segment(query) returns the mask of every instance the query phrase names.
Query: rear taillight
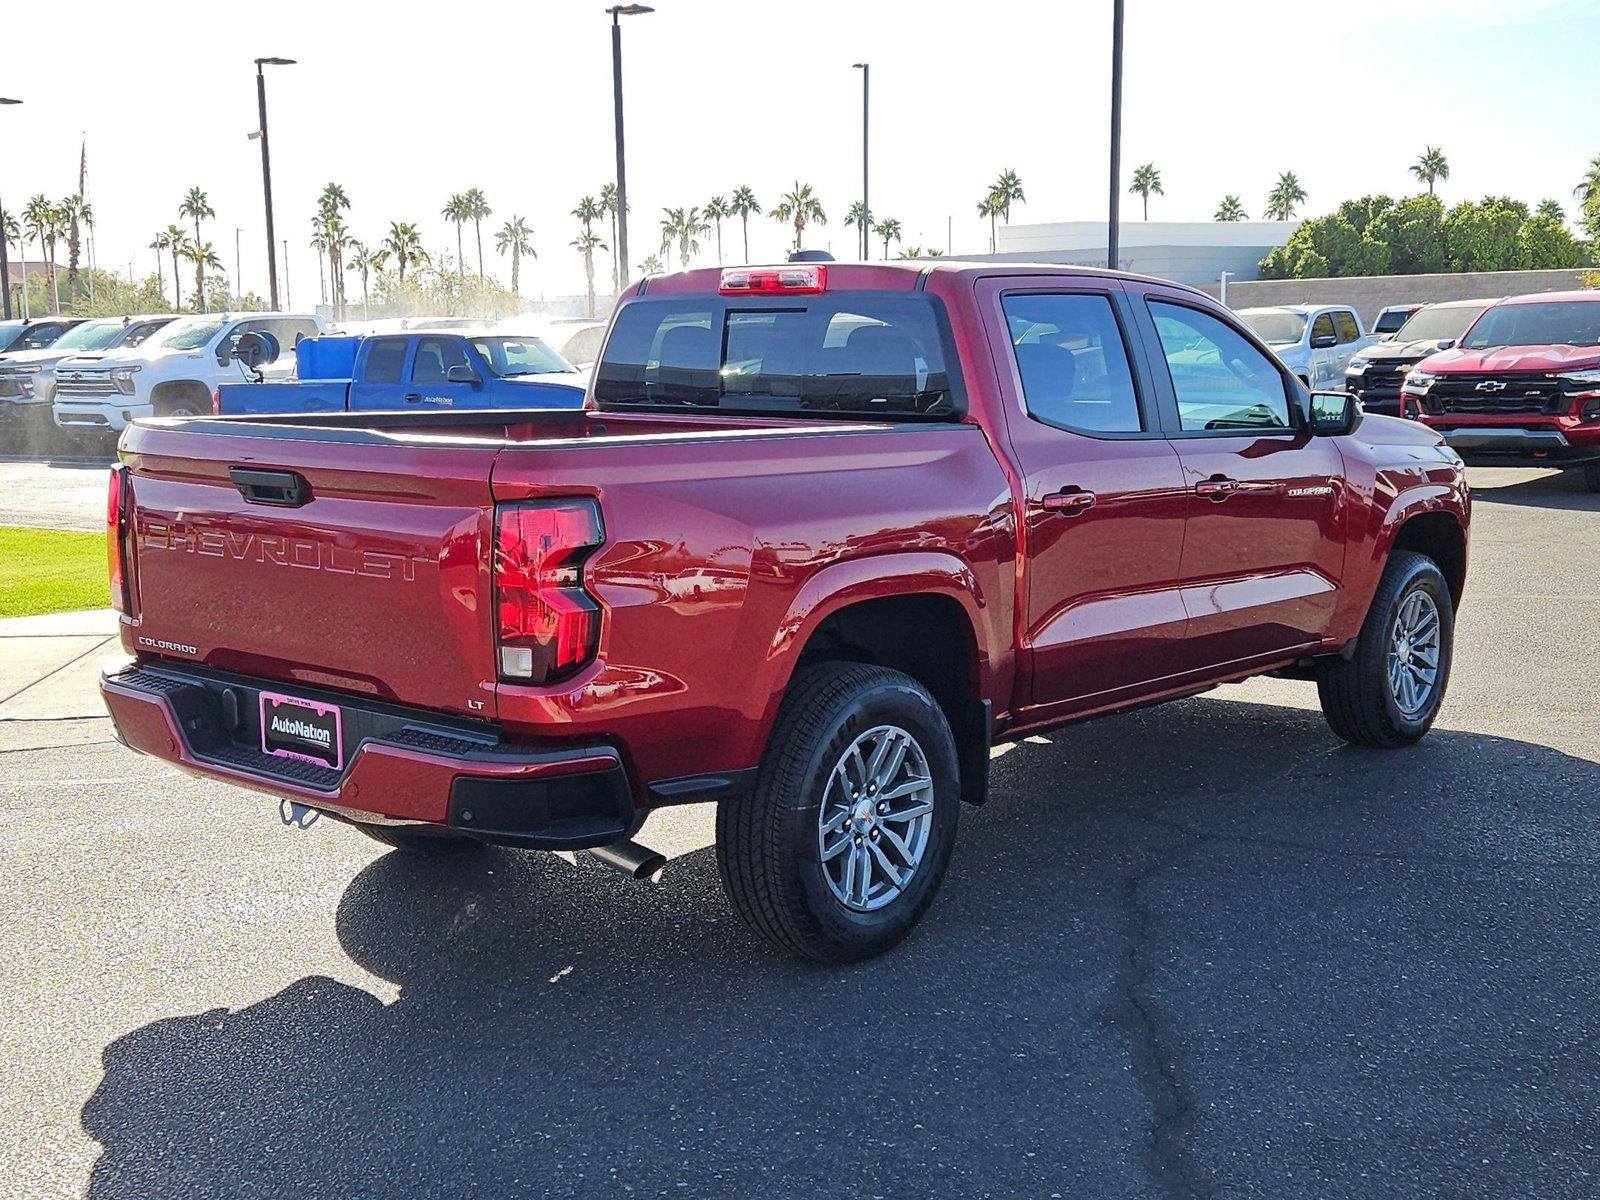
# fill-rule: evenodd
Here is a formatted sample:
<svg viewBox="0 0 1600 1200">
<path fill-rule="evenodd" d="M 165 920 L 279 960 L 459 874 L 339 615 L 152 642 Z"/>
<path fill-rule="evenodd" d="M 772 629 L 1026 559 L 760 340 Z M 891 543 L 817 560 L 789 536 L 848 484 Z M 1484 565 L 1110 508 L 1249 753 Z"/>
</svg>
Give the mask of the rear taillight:
<svg viewBox="0 0 1600 1200">
<path fill-rule="evenodd" d="M 823 292 L 826 288 L 826 268 L 821 264 L 756 268 L 726 268 L 721 273 L 719 290 L 722 295 L 810 294 Z"/>
<path fill-rule="evenodd" d="M 126 530 L 125 516 L 127 492 L 126 467 L 120 464 L 112 467 L 109 474 L 106 523 L 107 557 L 111 599 L 116 612 L 128 612 L 126 577 L 123 552 L 123 540 Z"/>
<path fill-rule="evenodd" d="M 499 675 L 503 679 L 542 685 L 571 674 L 592 660 L 597 652 L 601 618 L 600 606 L 583 587 L 582 562 L 603 540 L 599 508 L 592 499 L 505 504 L 496 509 L 494 574 Z"/>
</svg>

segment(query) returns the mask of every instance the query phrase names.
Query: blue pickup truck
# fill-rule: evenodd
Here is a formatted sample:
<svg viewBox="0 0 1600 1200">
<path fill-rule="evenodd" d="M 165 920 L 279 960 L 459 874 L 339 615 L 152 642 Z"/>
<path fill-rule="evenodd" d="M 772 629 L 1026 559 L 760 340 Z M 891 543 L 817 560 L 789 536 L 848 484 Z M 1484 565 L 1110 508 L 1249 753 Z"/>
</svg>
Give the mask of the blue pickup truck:
<svg viewBox="0 0 1600 1200">
<path fill-rule="evenodd" d="M 213 410 L 221 414 L 253 414 L 432 409 L 575 409 L 583 406 L 586 377 L 538 338 L 495 331 L 423 331 L 409 334 L 305 338 L 295 346 L 298 380 L 278 383 L 246 382 L 221 384 L 213 397 Z"/>
</svg>

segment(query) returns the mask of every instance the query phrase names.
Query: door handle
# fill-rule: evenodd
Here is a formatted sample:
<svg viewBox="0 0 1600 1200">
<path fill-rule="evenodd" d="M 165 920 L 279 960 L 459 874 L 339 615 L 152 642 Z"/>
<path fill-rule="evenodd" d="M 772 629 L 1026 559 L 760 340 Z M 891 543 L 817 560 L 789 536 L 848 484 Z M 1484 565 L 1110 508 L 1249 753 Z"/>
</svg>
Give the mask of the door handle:
<svg viewBox="0 0 1600 1200">
<path fill-rule="evenodd" d="M 1041 504 L 1046 511 L 1063 512 L 1070 515 L 1080 513 L 1093 505 L 1097 496 L 1091 491 L 1075 488 L 1062 490 L 1042 498 Z"/>
<path fill-rule="evenodd" d="M 420 393 L 407 393 L 403 398 L 406 403 L 420 403 L 422 398 Z"/>
<path fill-rule="evenodd" d="M 1215 477 L 1197 482 L 1194 486 L 1195 493 L 1219 503 L 1224 501 L 1230 496 L 1240 489 L 1240 483 L 1236 480 L 1225 477 Z"/>
</svg>

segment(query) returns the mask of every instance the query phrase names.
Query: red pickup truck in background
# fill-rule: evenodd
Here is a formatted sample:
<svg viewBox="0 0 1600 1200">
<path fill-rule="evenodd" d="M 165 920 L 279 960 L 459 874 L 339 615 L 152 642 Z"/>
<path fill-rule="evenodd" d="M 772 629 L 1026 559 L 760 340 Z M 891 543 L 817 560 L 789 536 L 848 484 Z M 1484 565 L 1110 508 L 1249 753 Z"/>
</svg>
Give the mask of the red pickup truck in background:
<svg viewBox="0 0 1600 1200">
<path fill-rule="evenodd" d="M 1487 465 L 1558 467 L 1581 471 L 1588 490 L 1600 493 L 1600 292 L 1566 292 L 1524 295 L 1503 300 L 1486 309 L 1468 329 L 1455 348 L 1425 358 L 1407 374 L 1402 386 L 1402 412 L 1437 430 L 1467 461 Z"/>
<path fill-rule="evenodd" d="M 1309 395 L 1230 313 L 1197 291 L 1155 280 L 1073 268 L 814 264 L 685 272 L 636 284 L 619 303 L 582 412 L 334 414 L 140 421 L 124 435 L 109 504 L 113 584 L 130 664 L 107 675 L 102 688 L 121 740 L 131 747 L 329 814 L 393 845 L 424 853 L 475 847 L 584 848 L 641 872 L 660 862 L 632 840 L 653 807 L 716 800 L 719 869 L 734 908 L 770 944 L 816 960 L 860 959 L 901 939 L 930 905 L 951 857 L 960 802 L 983 803 L 993 742 L 1271 671 L 1315 681 L 1334 732 L 1359 745 L 1405 746 L 1428 731 L 1444 695 L 1467 560 L 1468 491 L 1459 457 L 1419 423 L 1366 416 L 1345 393 Z"/>
</svg>

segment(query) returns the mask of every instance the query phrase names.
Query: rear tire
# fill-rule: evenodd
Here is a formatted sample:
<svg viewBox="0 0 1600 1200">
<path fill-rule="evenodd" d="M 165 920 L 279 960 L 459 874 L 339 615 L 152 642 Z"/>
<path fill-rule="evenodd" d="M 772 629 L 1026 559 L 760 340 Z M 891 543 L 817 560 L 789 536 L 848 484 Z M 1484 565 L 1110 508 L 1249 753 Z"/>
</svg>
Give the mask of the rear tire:
<svg viewBox="0 0 1600 1200">
<path fill-rule="evenodd" d="M 1412 551 L 1394 551 L 1389 557 L 1351 658 L 1326 660 L 1318 665 L 1318 692 L 1324 714 L 1333 731 L 1348 743 L 1375 748 L 1396 748 L 1417 743 L 1434 723 L 1446 690 L 1452 660 L 1454 612 L 1450 588 L 1435 561 Z"/>
<path fill-rule="evenodd" d="M 933 901 L 948 866 L 956 835 L 960 788 L 955 741 L 942 710 L 921 684 L 896 670 L 851 663 L 823 663 L 802 670 L 792 681 L 762 760 L 753 794 L 720 802 L 717 814 L 717 858 L 723 887 L 740 918 L 769 945 L 788 954 L 818 962 L 849 963 L 881 953 L 903 940 Z"/>
<path fill-rule="evenodd" d="M 356 824 L 355 828 L 368 837 L 393 848 L 422 857 L 448 857 L 471 853 L 483 849 L 486 844 L 469 836 L 448 832 L 440 833 L 424 832 L 403 827 Z"/>
<path fill-rule="evenodd" d="M 1600 493 L 1600 462 L 1592 462 L 1584 465 L 1582 478 L 1587 491 L 1594 493 Z"/>
</svg>

